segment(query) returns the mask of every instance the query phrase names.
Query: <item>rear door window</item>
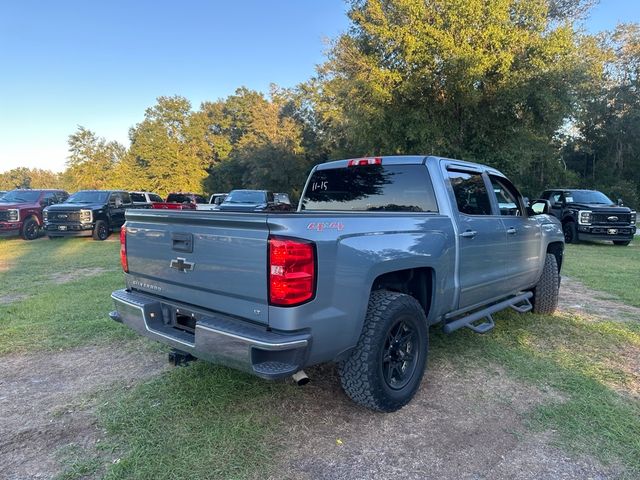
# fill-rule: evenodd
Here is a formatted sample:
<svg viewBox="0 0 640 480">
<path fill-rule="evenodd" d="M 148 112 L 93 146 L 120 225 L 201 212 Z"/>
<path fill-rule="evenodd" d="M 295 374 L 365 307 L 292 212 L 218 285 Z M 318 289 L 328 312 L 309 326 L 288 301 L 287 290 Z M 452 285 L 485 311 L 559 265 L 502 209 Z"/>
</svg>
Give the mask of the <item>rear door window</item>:
<svg viewBox="0 0 640 480">
<path fill-rule="evenodd" d="M 301 208 L 305 210 L 336 211 L 404 212 L 438 212 L 434 191 L 426 167 L 422 165 L 364 165 L 342 168 L 316 170 L 308 182 Z"/>
<path fill-rule="evenodd" d="M 490 198 L 483 177 L 481 173 L 456 171 L 448 171 L 449 179 L 455 196 L 458 212 L 468 215 L 492 215 Z"/>
<path fill-rule="evenodd" d="M 133 202 L 146 202 L 146 198 L 144 194 L 140 193 L 131 193 L 130 195 Z"/>
</svg>

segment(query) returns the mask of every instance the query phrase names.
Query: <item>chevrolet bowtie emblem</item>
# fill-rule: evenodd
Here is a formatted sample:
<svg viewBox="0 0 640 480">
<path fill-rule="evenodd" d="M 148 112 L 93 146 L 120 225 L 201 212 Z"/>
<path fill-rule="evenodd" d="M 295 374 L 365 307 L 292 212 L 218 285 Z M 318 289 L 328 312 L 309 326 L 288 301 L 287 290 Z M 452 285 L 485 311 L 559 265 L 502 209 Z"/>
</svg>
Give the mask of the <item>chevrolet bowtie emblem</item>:
<svg viewBox="0 0 640 480">
<path fill-rule="evenodd" d="M 173 268 L 185 273 L 188 271 L 192 271 L 194 267 L 194 263 L 186 261 L 187 260 L 184 258 L 179 257 L 170 261 L 170 268 Z"/>
</svg>

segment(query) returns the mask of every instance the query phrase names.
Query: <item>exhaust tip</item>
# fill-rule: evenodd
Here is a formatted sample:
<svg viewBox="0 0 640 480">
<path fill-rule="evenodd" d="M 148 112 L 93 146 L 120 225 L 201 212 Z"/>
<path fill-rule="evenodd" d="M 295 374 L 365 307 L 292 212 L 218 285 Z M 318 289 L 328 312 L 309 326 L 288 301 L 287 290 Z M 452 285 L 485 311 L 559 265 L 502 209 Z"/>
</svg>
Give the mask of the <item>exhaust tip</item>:
<svg viewBox="0 0 640 480">
<path fill-rule="evenodd" d="M 297 385 L 300 386 L 306 385 L 310 380 L 306 373 L 302 370 L 301 370 L 293 375 L 292 374 L 292 378 Z"/>
</svg>

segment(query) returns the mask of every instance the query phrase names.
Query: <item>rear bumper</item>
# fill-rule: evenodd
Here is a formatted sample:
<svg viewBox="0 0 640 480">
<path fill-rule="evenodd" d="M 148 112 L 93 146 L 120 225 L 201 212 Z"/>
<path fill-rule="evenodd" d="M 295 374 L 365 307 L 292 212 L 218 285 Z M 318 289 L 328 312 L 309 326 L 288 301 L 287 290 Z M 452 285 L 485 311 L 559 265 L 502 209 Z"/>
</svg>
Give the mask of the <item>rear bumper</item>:
<svg viewBox="0 0 640 480">
<path fill-rule="evenodd" d="M 603 240 L 607 241 L 620 240 L 620 241 L 633 240 L 636 230 L 636 226 L 630 225 L 632 226 L 578 226 L 578 238 L 581 240 Z"/>
<path fill-rule="evenodd" d="M 174 303 L 169 303 L 162 299 L 125 290 L 117 290 L 110 295 L 114 301 L 116 310 L 109 314 L 111 319 L 125 324 L 140 334 L 189 353 L 196 357 L 215 363 L 251 373 L 260 377 L 270 379 L 282 378 L 293 374 L 303 368 L 307 359 L 311 338 L 310 333 L 279 333 L 268 331 L 266 327 L 252 324 L 229 316 L 211 312 L 192 312 L 197 318 L 194 333 L 172 327 L 167 311 L 177 309 L 182 312 L 191 312 L 188 308 Z"/>
</svg>

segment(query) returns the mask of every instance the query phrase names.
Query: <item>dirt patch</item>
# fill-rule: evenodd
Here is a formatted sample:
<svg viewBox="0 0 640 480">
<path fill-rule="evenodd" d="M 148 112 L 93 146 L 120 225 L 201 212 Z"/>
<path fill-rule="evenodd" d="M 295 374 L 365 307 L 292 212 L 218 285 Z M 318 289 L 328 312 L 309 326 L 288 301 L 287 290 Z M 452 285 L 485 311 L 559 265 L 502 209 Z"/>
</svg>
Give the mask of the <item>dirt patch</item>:
<svg viewBox="0 0 640 480">
<path fill-rule="evenodd" d="M 0 305 L 8 305 L 25 299 L 29 297 L 29 295 L 25 294 L 10 294 L 6 295 L 0 295 Z"/>
<path fill-rule="evenodd" d="M 92 268 L 85 268 L 76 270 L 69 272 L 60 272 L 50 275 L 50 280 L 56 284 L 63 284 L 67 283 L 83 278 L 95 276 L 111 270 L 106 268 L 98 267 Z"/>
<path fill-rule="evenodd" d="M 613 478 L 618 473 L 603 467 L 593 460 L 571 458 L 559 450 L 550 446 L 553 434 L 534 434 L 523 424 L 523 416 L 538 404 L 564 401 L 555 391 L 545 391 L 515 382 L 499 368 L 461 370 L 444 361 L 431 366 L 417 395 L 408 406 L 393 414 L 378 414 L 359 407 L 349 401 L 341 391 L 335 368 L 327 367 L 314 368 L 309 372 L 314 383 L 308 385 L 301 398 L 284 406 L 290 426 L 283 439 L 285 446 L 276 471 L 272 472 L 270 478 L 305 479 L 384 479 L 396 477 L 406 479 L 466 479 Z"/>
<path fill-rule="evenodd" d="M 55 456 L 58 450 L 70 444 L 86 447 L 95 445 L 99 434 L 92 405 L 78 404 L 92 393 L 116 384 L 134 384 L 163 370 L 166 365 L 166 355 L 135 351 L 130 346 L 117 344 L 104 347 L 90 346 L 59 352 L 49 352 L 26 355 L 11 355 L 2 357 L 2 368 L 0 372 L 0 470 L 2 478 L 9 480 L 40 478 L 51 478 L 61 469 Z"/>
<path fill-rule="evenodd" d="M 580 314 L 607 320 L 631 320 L 640 321 L 640 308 L 628 305 L 622 303 L 618 297 L 599 291 L 590 289 L 580 282 L 569 277 L 563 276 L 562 278 L 559 305 L 559 309 L 567 312 Z"/>
</svg>

